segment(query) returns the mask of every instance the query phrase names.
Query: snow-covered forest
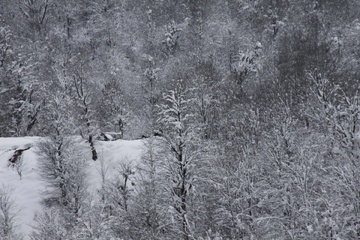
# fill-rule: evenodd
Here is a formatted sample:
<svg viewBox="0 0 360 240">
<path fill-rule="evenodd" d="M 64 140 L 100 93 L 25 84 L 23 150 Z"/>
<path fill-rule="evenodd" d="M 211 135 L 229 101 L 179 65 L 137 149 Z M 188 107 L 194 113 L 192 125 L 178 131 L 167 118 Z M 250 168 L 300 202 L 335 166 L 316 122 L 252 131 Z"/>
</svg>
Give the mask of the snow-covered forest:
<svg viewBox="0 0 360 240">
<path fill-rule="evenodd" d="M 77 240 L 180 239 L 184 240 L 327 239 L 335 240 L 360 239 L 360 0 L 75 0 L 0 0 L 0 239 L 9 240 Z"/>
</svg>

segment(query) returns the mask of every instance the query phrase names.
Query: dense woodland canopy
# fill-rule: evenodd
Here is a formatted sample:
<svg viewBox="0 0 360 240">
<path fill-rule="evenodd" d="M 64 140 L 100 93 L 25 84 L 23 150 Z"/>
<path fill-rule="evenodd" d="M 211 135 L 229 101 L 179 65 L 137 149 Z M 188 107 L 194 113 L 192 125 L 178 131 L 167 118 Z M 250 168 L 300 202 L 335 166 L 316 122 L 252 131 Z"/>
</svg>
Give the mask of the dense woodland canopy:
<svg viewBox="0 0 360 240">
<path fill-rule="evenodd" d="M 360 103 L 359 97 L 360 61 L 360 0 L 176 0 L 76 0 L 0 0 L 0 136 L 51 136 L 57 148 L 51 153 L 52 144 L 44 143 L 41 147 L 44 159 L 54 153 L 59 158 L 66 136 L 80 135 L 89 142 L 94 160 L 98 159 L 96 142 L 101 132 L 120 132 L 124 139 L 150 137 L 143 158 L 145 168 L 137 170 L 142 174 L 135 191 L 126 191 L 126 181 L 133 174 L 129 167 L 123 167 L 123 188 L 107 187 L 97 206 L 82 215 L 77 211 L 73 226 L 61 228 L 60 216 L 43 215 L 44 222 L 56 221 L 65 239 L 159 239 L 360 239 L 360 137 L 359 133 Z M 33 239 L 53 239 L 42 232 L 39 228 Z M 99 225 L 90 231 L 89 219 Z M 72 191 L 63 187 L 59 198 L 66 196 L 66 191 Z M 59 201 L 59 205 L 69 207 L 67 203 Z"/>
</svg>

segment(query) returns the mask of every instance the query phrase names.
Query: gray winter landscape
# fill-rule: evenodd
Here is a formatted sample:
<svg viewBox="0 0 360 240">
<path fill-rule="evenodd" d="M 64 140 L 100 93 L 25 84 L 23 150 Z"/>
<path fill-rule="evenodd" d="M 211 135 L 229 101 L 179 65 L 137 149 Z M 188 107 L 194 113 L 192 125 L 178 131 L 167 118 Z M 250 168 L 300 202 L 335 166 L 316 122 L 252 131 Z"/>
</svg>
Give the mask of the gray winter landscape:
<svg viewBox="0 0 360 240">
<path fill-rule="evenodd" d="M 360 0 L 0 0 L 0 240 L 303 240 L 360 240 Z"/>
</svg>

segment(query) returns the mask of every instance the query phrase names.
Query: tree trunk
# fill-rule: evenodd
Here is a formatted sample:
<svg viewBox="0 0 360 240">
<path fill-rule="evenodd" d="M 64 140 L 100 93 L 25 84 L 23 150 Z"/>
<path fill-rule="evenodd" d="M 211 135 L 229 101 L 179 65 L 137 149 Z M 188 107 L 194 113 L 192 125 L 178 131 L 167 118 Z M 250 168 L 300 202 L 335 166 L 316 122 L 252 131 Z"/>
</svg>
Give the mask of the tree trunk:
<svg viewBox="0 0 360 240">
<path fill-rule="evenodd" d="M 88 140 L 90 144 L 92 154 L 92 158 L 95 162 L 98 158 L 97 152 L 94 145 L 93 136 L 91 135 L 89 135 Z"/>
</svg>

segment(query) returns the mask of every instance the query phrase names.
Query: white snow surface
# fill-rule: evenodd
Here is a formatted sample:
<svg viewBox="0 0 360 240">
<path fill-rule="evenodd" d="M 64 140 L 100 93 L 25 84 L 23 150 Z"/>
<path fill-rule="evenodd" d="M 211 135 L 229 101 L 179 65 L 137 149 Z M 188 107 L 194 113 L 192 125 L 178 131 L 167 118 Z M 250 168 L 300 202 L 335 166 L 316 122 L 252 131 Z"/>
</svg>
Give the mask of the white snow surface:
<svg viewBox="0 0 360 240">
<path fill-rule="evenodd" d="M 39 175 L 37 163 L 36 143 L 42 139 L 39 137 L 0 138 L 0 186 L 10 187 L 13 191 L 12 198 L 16 205 L 16 209 L 19 210 L 17 221 L 18 227 L 21 233 L 28 239 L 31 232 L 31 226 L 35 226 L 34 217 L 34 213 L 42 211 L 43 207 L 41 204 L 42 197 L 42 193 L 45 189 L 45 184 Z M 88 184 L 90 193 L 96 193 L 101 185 L 102 179 L 100 173 L 100 162 L 103 161 L 108 171 L 107 178 L 118 174 L 119 165 L 124 162 L 129 162 L 134 169 L 139 164 L 144 145 L 142 140 L 116 140 L 118 141 L 102 142 L 100 141 L 96 142 L 96 147 L 99 157 L 97 161 L 92 161 L 90 149 L 87 144 L 83 141 L 81 145 L 85 147 L 86 152 L 85 157 L 89 159 L 88 170 Z M 8 166 L 9 161 L 16 148 L 24 148 L 31 146 L 30 150 L 24 151 L 22 155 L 23 164 L 22 179 L 17 173 L 16 169 Z"/>
</svg>

